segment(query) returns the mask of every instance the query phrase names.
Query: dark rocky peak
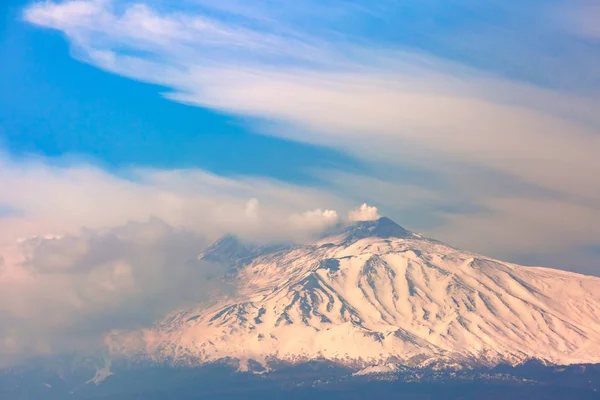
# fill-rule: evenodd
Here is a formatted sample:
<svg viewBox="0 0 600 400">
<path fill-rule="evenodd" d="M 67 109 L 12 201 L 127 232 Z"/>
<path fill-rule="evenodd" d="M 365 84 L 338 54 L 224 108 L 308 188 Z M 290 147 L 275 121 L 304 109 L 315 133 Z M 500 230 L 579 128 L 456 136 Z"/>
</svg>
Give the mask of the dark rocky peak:
<svg viewBox="0 0 600 400">
<path fill-rule="evenodd" d="M 206 249 L 199 257 L 201 259 L 206 261 L 222 263 L 235 261 L 250 256 L 252 253 L 252 249 L 243 244 L 238 238 L 232 235 L 228 234 L 219 239 Z"/>
<path fill-rule="evenodd" d="M 404 238 L 412 235 L 411 233 L 387 217 L 382 217 L 377 220 L 369 221 L 359 221 L 348 227 L 345 231 L 347 240 L 356 240 L 370 237 L 387 238 Z"/>
<path fill-rule="evenodd" d="M 241 265 L 259 256 L 277 252 L 283 250 L 291 249 L 295 245 L 286 242 L 282 243 L 273 243 L 265 245 L 258 245 L 244 242 L 237 237 L 231 234 L 227 234 L 215 242 L 199 255 L 199 259 L 206 261 L 220 263 L 220 264 Z"/>
<path fill-rule="evenodd" d="M 408 231 L 387 217 L 383 217 L 372 221 L 362 221 L 356 222 L 351 225 L 339 225 L 331 231 L 327 232 L 323 237 L 327 237 L 343 235 L 345 236 L 344 243 L 349 243 L 358 240 L 371 237 L 384 238 L 402 238 L 411 237 L 412 233 Z"/>
<path fill-rule="evenodd" d="M 412 235 L 412 233 L 408 231 L 401 226 L 396 223 L 392 220 L 386 217 L 381 217 L 379 220 L 373 221 L 361 222 L 357 223 L 360 227 L 368 233 L 367 236 L 373 237 L 386 238 L 402 238 L 407 237 Z"/>
</svg>

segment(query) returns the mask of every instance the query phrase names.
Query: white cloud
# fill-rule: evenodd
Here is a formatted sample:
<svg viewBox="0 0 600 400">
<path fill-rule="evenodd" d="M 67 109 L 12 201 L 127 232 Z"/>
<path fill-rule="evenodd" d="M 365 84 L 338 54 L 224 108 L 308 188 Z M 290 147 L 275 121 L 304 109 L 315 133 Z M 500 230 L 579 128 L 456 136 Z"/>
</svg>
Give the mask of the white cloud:
<svg viewBox="0 0 600 400">
<path fill-rule="evenodd" d="M 258 218 L 259 207 L 259 203 L 258 199 L 254 198 L 250 198 L 246 204 L 245 209 L 245 217 L 254 219 Z"/>
<path fill-rule="evenodd" d="M 358 209 L 352 210 L 348 213 L 348 219 L 351 221 L 371 221 L 380 218 L 377 207 L 369 206 L 364 202 Z"/>
<path fill-rule="evenodd" d="M 60 28 L 81 26 L 98 22 L 98 17 L 108 17 L 105 8 L 109 2 L 98 0 L 90 1 L 82 0 L 80 1 L 71 1 L 63 3 L 56 3 L 49 1 L 41 3 L 33 3 L 26 11 L 25 16 L 28 21 L 38 24 L 47 25 L 56 28 Z"/>
<path fill-rule="evenodd" d="M 146 326 L 176 308 L 209 300 L 215 296 L 227 294 L 230 290 L 222 279 L 214 279 L 223 274 L 222 267 L 197 261 L 195 257 L 206 243 L 202 236 L 188 231 L 175 229 L 156 218 L 147 222 L 126 224 L 115 228 L 100 230 L 85 230 L 81 234 L 49 239 L 38 237 L 23 241 L 4 261 L 4 270 L 0 275 L 0 335 L 3 339 L 0 348 L 1 363 L 6 364 L 39 354 L 55 354 L 65 351 L 93 351 L 98 349 L 103 334 L 114 328 Z"/>
<path fill-rule="evenodd" d="M 91 229 L 115 227 L 131 220 L 143 221 L 155 216 L 175 227 L 191 230 L 212 239 L 229 232 L 254 240 L 291 239 L 309 232 L 299 232 L 309 226 L 291 226 L 289 219 L 290 215 L 324 205 L 344 207 L 345 202 L 324 191 L 285 183 L 275 180 L 247 177 L 233 179 L 213 175 L 200 170 L 162 170 L 142 169 L 126 171 L 133 179 L 125 179 L 86 165 L 51 166 L 40 160 L 12 161 L 0 155 L 0 203 L 16 212 L 0 217 L 0 246 L 15 242 L 17 238 L 48 234 L 77 234 L 83 226 Z"/>
<path fill-rule="evenodd" d="M 320 209 L 307 211 L 301 214 L 295 214 L 290 217 L 292 224 L 304 231 L 318 233 L 325 229 L 327 227 L 336 224 L 338 220 L 338 216 L 337 211 L 328 209 L 324 210 Z"/>
<path fill-rule="evenodd" d="M 250 29 L 235 18 L 226 22 L 193 11 L 162 13 L 143 5 L 116 7 L 110 2 L 93 3 L 89 7 L 101 7 L 96 18 L 90 24 L 86 14 L 70 13 L 69 22 L 65 22 L 66 9 L 83 7 L 79 4 L 49 2 L 35 5 L 24 13 L 29 21 L 64 31 L 78 50 L 78 56 L 89 63 L 118 74 L 171 87 L 175 91 L 166 95 L 177 101 L 263 118 L 285 124 L 269 133 L 340 148 L 368 160 L 430 168 L 443 176 L 453 164 L 465 164 L 488 169 L 565 195 L 583 197 L 588 201 L 600 200 L 600 184 L 596 178 L 599 168 L 596 155 L 600 150 L 600 118 L 594 110 L 600 106 L 597 99 L 575 96 L 494 77 L 473 69 L 426 55 L 391 49 L 370 49 L 351 45 L 334 43 L 282 26 L 285 22 L 275 25 L 279 30 Z M 133 57 L 127 49 L 148 51 L 148 58 Z M 567 173 L 576 169 L 578 174 Z"/>
<path fill-rule="evenodd" d="M 598 207 L 594 205 L 576 204 L 567 201 L 548 198 L 544 199 L 512 197 L 491 197 L 479 199 L 486 207 L 486 213 L 474 213 L 470 215 L 446 215 L 449 225 L 432 230 L 431 234 L 440 239 L 463 248 L 468 245 L 469 249 L 476 250 L 484 254 L 503 258 L 514 257 L 520 253 L 538 254 L 546 252 L 565 252 L 582 245 L 591 245 L 600 241 L 600 226 L 597 222 Z M 566 265 L 561 268 L 574 268 Z"/>
</svg>

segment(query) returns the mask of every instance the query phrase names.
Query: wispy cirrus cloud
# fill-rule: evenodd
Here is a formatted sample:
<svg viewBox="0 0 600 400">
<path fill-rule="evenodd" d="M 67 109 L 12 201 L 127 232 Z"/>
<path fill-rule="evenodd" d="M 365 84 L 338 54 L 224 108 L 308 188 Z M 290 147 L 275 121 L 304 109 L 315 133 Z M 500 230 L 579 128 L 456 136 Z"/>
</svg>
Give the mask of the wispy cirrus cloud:
<svg viewBox="0 0 600 400">
<path fill-rule="evenodd" d="M 473 1 L 429 2 L 384 1 L 284 2 L 199 1 L 170 4 L 159 1 L 69 0 L 34 2 L 24 10 L 25 21 L 62 32 L 71 45 L 73 57 L 106 71 L 167 88 L 164 95 L 171 100 L 243 116 L 264 133 L 340 149 L 366 162 L 372 169 L 363 175 L 329 171 L 313 171 L 326 185 L 310 187 L 252 177 L 221 177 L 198 170 L 129 169 L 120 176 L 86 165 L 52 166 L 44 161 L 0 160 L 0 206 L 11 211 L 0 216 L 4 284 L 21 289 L 0 291 L 0 304 L 19 305 L 3 312 L 16 322 L 5 328 L 5 354 L 39 353 L 63 344 L 41 339 L 61 336 L 41 314 L 57 313 L 66 326 L 88 320 L 80 315 L 90 309 L 94 321 L 113 321 L 100 326 L 98 333 L 128 315 L 143 315 L 149 304 L 172 288 L 205 277 L 188 275 L 179 257 L 196 251 L 192 241 L 203 242 L 229 231 L 251 239 L 303 239 L 346 214 L 351 205 L 368 201 L 379 208 L 364 207 L 355 219 L 375 218 L 379 213 L 412 221 L 407 228 L 423 226 L 428 234 L 469 249 L 507 258 L 534 252 L 550 257 L 599 243 L 600 195 L 600 123 L 598 91 L 593 86 L 599 75 L 594 66 L 600 50 L 590 46 L 589 56 L 574 65 L 548 49 L 536 48 L 523 23 L 504 39 L 505 25 L 491 23 L 496 14 L 518 22 L 544 6 L 530 0 L 516 7 L 507 3 L 489 4 L 491 11 Z M 465 8 L 483 16 L 443 35 L 434 24 L 420 26 L 415 36 L 430 44 L 421 48 L 409 32 L 393 30 L 411 19 L 426 20 Z M 512 69 L 460 59 L 467 50 L 485 59 L 487 42 L 505 52 L 491 57 L 497 65 L 510 60 Z M 564 26 L 545 26 L 558 23 L 543 9 L 534 31 L 552 39 Z M 28 322 L 40 316 L 45 335 L 28 338 L 22 350 L 14 339 L 30 328 Z M 581 35 L 572 31 L 555 44 L 570 54 L 572 36 Z M 120 314 L 118 308 L 136 296 L 139 307 Z M 166 265 L 177 265 L 175 280 L 162 280 Z M 145 252 L 160 262 L 143 270 L 146 260 L 133 257 Z M 41 233 L 56 233 L 62 238 L 37 240 L 26 239 Z M 191 246 L 174 251 L 168 245 L 173 237 Z M 97 303 L 108 290 L 118 301 L 108 304 Z M 19 236 L 30 249 L 29 256 L 13 244 Z M 37 289 L 42 295 L 27 300 L 21 293 Z M 531 74 L 545 77 L 529 82 L 522 78 Z M 56 290 L 62 294 L 53 303 L 48 300 Z M 526 65 L 527 73 L 512 74 L 520 66 Z M 148 235 L 159 241 L 147 246 Z M 564 71 L 576 71 L 565 81 Z"/>
<path fill-rule="evenodd" d="M 537 188 L 567 204 L 585 204 L 592 218 L 598 216 L 594 205 L 600 200 L 599 163 L 596 156 L 600 150 L 600 118 L 595 110 L 600 106 L 599 98 L 586 94 L 560 91 L 514 80 L 405 46 L 388 41 L 383 44 L 362 33 L 360 21 L 372 18 L 385 22 L 385 12 L 407 6 L 402 3 L 385 2 L 375 7 L 359 2 L 344 3 L 344 7 L 319 6 L 315 24 L 307 24 L 307 18 L 316 18 L 312 8 L 261 2 L 250 8 L 240 2 L 229 1 L 215 7 L 205 1 L 192 6 L 167 9 L 155 2 L 135 3 L 111 1 L 71 1 L 35 3 L 24 11 L 27 21 L 64 32 L 72 44 L 77 57 L 102 69 L 134 79 L 160 84 L 172 90 L 164 95 L 173 100 L 251 117 L 270 125 L 269 133 L 294 139 L 338 148 L 368 161 L 428 170 L 449 181 L 456 180 L 461 169 L 476 168 L 530 187 L 529 194 Z M 486 185 L 474 185 L 469 189 L 473 205 L 487 206 Z M 324 28 L 331 21 L 340 22 L 335 30 Z M 511 16 L 511 7 L 502 7 L 501 13 Z M 514 192 L 506 192 L 508 198 L 516 196 Z M 491 209 L 499 214 L 510 211 Z"/>
</svg>

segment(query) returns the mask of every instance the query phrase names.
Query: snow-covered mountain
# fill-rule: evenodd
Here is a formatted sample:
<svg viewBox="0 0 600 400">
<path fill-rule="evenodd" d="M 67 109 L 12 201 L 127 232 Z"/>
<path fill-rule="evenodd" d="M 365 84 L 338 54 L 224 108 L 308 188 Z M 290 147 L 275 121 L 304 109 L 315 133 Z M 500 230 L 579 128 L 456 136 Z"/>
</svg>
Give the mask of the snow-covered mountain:
<svg viewBox="0 0 600 400">
<path fill-rule="evenodd" d="M 554 364 L 600 363 L 600 278 L 544 268 L 518 266 L 456 249 L 407 231 L 386 217 L 375 221 L 357 223 L 311 245 L 253 249 L 245 247 L 232 237 L 222 239 L 199 257 L 209 261 L 229 263 L 235 270 L 233 277 L 239 289 L 235 298 L 224 299 L 208 309 L 188 310 L 173 314 L 152 329 L 113 333 L 107 340 L 113 356 L 142 357 L 161 362 L 193 365 L 223 360 L 239 360 L 241 369 L 260 364 L 268 369 L 279 363 L 298 363 L 310 360 L 327 360 L 357 368 L 393 370 L 396 366 L 446 368 L 507 363 L 515 365 L 531 359 Z"/>
</svg>

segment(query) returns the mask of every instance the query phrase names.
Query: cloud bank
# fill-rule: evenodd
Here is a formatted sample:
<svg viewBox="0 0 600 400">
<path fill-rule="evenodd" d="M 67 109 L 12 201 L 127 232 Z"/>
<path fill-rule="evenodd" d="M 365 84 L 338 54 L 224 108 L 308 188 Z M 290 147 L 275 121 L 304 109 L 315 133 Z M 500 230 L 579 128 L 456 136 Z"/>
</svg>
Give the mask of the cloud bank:
<svg viewBox="0 0 600 400">
<path fill-rule="evenodd" d="M 199 233 L 212 240 L 228 232 L 234 232 L 244 238 L 267 241 L 273 238 L 296 240 L 295 236 L 309 234 L 310 226 L 291 227 L 290 215 L 326 205 L 333 207 L 344 206 L 344 201 L 322 190 L 256 177 L 227 178 L 196 169 L 180 170 L 131 169 L 122 171 L 119 176 L 85 164 L 54 165 L 42 159 L 16 160 L 0 156 L 0 204 L 12 211 L 0 218 L 0 245 L 14 242 L 17 238 L 48 234 L 77 234 L 81 228 L 108 228 L 123 224 L 131 220 L 142 221 L 155 216 L 171 225 Z"/>
<path fill-rule="evenodd" d="M 36 237 L 21 241 L 19 251 L 5 254 L 0 281 L 0 358 L 4 366 L 30 357 L 76 351 L 88 353 L 99 350 L 102 337 L 109 329 L 147 326 L 175 309 L 190 304 L 198 304 L 229 294 L 233 289 L 222 280 L 223 267 L 197 261 L 195 257 L 205 244 L 204 238 L 192 232 L 176 229 L 157 219 L 146 222 L 133 222 L 114 228 L 103 230 L 86 230 L 80 234 L 52 238 Z"/>
<path fill-rule="evenodd" d="M 196 256 L 217 237 L 230 232 L 255 243 L 284 240 L 298 241 L 307 240 L 337 220 L 337 212 L 331 209 L 314 209 L 317 204 L 344 205 L 343 201 L 319 190 L 258 178 L 225 178 L 197 170 L 178 171 L 128 170 L 118 176 L 85 164 L 53 165 L 42 159 L 16 161 L 3 155 L 0 159 L 0 202 L 6 211 L 0 218 L 0 355 L 2 367 L 34 356 L 59 354 L 63 352 L 99 350 L 103 334 L 114 329 L 127 329 L 149 325 L 173 311 L 190 304 L 202 304 L 233 293 L 236 289 L 222 280 L 226 267 L 198 261 Z"/>
</svg>

